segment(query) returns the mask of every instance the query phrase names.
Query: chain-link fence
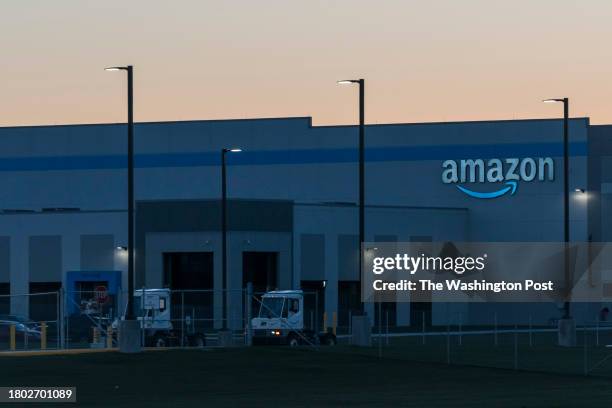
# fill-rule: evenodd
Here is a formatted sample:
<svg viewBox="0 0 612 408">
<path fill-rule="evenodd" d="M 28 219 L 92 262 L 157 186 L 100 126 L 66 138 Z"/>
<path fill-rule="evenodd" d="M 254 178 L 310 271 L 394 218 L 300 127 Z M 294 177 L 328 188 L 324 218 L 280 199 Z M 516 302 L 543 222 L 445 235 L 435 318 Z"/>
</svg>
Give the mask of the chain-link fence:
<svg viewBox="0 0 612 408">
<path fill-rule="evenodd" d="M 491 312 L 486 316 L 479 312 L 479 324 L 469 324 L 468 315 L 447 310 L 439 312 L 433 322 L 424 312 L 418 320 L 413 312 L 412 317 L 416 324 L 399 326 L 387 310 L 373 309 L 380 316 L 372 319 L 372 347 L 351 347 L 352 339 L 351 333 L 339 335 L 339 344 L 349 347 L 342 347 L 337 351 L 371 355 L 398 360 L 440 363 L 451 365 L 469 365 L 517 370 L 612 377 L 612 321 L 608 320 L 607 313 L 585 303 L 573 305 L 572 316 L 576 325 L 574 346 L 559 346 L 558 319 L 542 319 L 528 313 L 517 313 L 511 310 Z"/>
<path fill-rule="evenodd" d="M 470 365 L 521 370 L 592 375 L 612 376 L 612 321 L 607 308 L 585 303 L 572 305 L 572 315 L 576 324 L 575 344 L 570 347 L 559 346 L 558 321 L 554 318 L 544 318 L 527 307 L 514 306 L 500 309 L 483 307 L 477 311 L 478 321 L 474 323 L 474 310 L 437 306 L 433 309 L 409 311 L 408 320 L 403 311 L 377 306 L 366 310 L 371 314 L 372 347 L 351 347 L 351 315 L 340 318 L 335 313 L 327 314 L 320 305 L 316 292 L 304 292 L 299 327 L 303 333 L 337 332 L 340 347 L 326 350 L 372 355 L 408 361 L 424 361 L 454 365 Z M 112 294 L 91 291 L 68 292 L 62 290 L 55 292 L 0 296 L 0 351 L 75 348 L 104 348 L 117 346 L 119 321 L 126 315 L 127 292 Z M 151 289 L 141 288 L 134 293 L 134 310 L 142 328 L 142 345 L 150 347 L 213 347 L 220 344 L 220 331 L 230 332 L 230 344 L 236 346 L 250 345 L 253 333 L 251 323 L 262 307 L 261 293 L 253 293 L 249 288 L 228 291 Z M 275 318 L 288 319 L 283 308 Z M 345 326 L 338 326 L 338 321 L 348 322 Z M 289 328 L 281 322 L 280 330 Z M 302 338 L 301 344 L 310 344 Z"/>
<path fill-rule="evenodd" d="M 135 291 L 133 311 L 135 316 L 141 323 L 141 344 L 146 347 L 192 347 L 215 346 L 218 342 L 218 331 L 223 330 L 231 331 L 232 345 L 244 345 L 248 317 L 246 289 L 230 290 L 179 290 L 142 288 Z M 71 348 L 94 347 L 112 347 L 117 345 L 119 321 L 127 315 L 128 292 L 119 292 L 115 295 L 100 296 L 100 293 L 79 291 L 66 293 L 66 347 Z"/>
<path fill-rule="evenodd" d="M 128 296 L 126 291 L 113 294 L 102 291 L 68 291 L 60 290 L 56 292 L 16 295 L 0 295 L 0 351 L 23 350 L 94 348 L 117 348 L 120 322 L 126 316 Z M 140 288 L 134 292 L 134 317 L 141 322 L 141 344 L 146 347 L 192 347 L 215 346 L 219 343 L 219 331 L 231 332 L 229 345 L 239 346 L 248 344 L 248 324 L 256 307 L 252 302 L 252 295 L 244 289 L 222 291 L 218 290 L 177 290 Z"/>
<path fill-rule="evenodd" d="M 0 351 L 55 349 L 60 348 L 62 343 L 61 292 L 40 293 L 17 295 L 0 295 Z"/>
</svg>

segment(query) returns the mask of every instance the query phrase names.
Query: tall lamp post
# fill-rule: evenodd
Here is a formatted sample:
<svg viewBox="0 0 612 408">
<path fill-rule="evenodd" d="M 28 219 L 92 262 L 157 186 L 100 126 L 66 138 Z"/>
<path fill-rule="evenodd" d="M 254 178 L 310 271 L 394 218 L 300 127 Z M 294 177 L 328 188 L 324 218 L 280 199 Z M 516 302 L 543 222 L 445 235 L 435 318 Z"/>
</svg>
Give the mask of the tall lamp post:
<svg viewBox="0 0 612 408">
<path fill-rule="evenodd" d="M 569 233 L 569 169 L 568 134 L 569 130 L 568 126 L 569 120 L 569 99 L 567 98 L 559 98 L 547 99 L 542 102 L 547 103 L 563 103 L 564 112 L 563 133 L 563 153 L 564 157 L 563 162 L 564 186 L 564 275 L 566 290 L 566 296 L 569 296 L 571 283 L 569 249 L 569 242 L 570 238 Z M 570 319 L 570 304 L 569 299 L 566 298 L 564 305 L 563 319 Z"/>
<path fill-rule="evenodd" d="M 127 66 L 120 66 L 105 68 L 106 71 L 127 71 L 127 89 L 128 121 L 127 169 L 128 175 L 128 244 L 127 248 L 128 254 L 128 299 L 127 310 L 125 320 L 135 320 L 134 311 L 134 190 L 133 186 L 134 172 L 134 163 L 133 140 L 134 131 L 133 114 L 133 66 L 129 65 Z"/>
<path fill-rule="evenodd" d="M 136 352 L 140 351 L 140 324 L 135 320 L 134 309 L 134 232 L 134 132 L 133 109 L 133 65 L 119 66 L 105 68 L 106 71 L 126 71 L 127 75 L 127 83 L 128 135 L 127 158 L 128 188 L 128 244 L 127 248 L 128 254 L 128 297 L 125 321 L 132 323 L 123 328 L 120 343 L 120 350 L 123 352 Z"/>
<path fill-rule="evenodd" d="M 226 165 L 226 157 L 227 153 L 237 153 L 243 151 L 239 148 L 223 148 L 221 151 L 221 166 L 222 164 L 221 173 L 222 195 L 221 224 L 222 224 L 222 284 L 223 282 L 222 316 L 223 330 L 227 330 L 227 275 L 227 188 Z"/>
<path fill-rule="evenodd" d="M 359 241 L 359 271 L 360 291 L 362 290 L 361 285 L 361 276 L 363 265 L 363 255 L 362 248 L 365 240 L 364 225 L 365 215 L 364 211 L 365 191 L 364 187 L 365 181 L 365 142 L 364 138 L 365 134 L 365 108 L 364 104 L 365 96 L 365 79 L 350 79 L 337 81 L 337 84 L 343 85 L 348 84 L 359 84 L 359 202 L 358 206 Z M 360 303 L 360 304 L 363 309 L 363 303 Z"/>
</svg>

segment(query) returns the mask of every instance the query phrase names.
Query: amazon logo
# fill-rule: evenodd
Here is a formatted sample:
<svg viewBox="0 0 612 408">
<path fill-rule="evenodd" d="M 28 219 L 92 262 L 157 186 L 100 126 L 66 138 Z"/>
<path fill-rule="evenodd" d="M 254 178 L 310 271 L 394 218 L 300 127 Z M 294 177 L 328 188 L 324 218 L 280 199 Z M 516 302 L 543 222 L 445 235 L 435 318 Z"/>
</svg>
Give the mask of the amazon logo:
<svg viewBox="0 0 612 408">
<path fill-rule="evenodd" d="M 454 184 L 459 191 L 471 197 L 481 199 L 493 199 L 506 195 L 513 196 L 517 191 L 519 182 L 539 182 L 554 181 L 554 162 L 551 157 L 541 158 L 527 158 L 511 158 L 499 159 L 495 158 L 486 160 L 480 159 L 447 160 L 442 163 L 442 182 L 446 184 Z"/>
</svg>

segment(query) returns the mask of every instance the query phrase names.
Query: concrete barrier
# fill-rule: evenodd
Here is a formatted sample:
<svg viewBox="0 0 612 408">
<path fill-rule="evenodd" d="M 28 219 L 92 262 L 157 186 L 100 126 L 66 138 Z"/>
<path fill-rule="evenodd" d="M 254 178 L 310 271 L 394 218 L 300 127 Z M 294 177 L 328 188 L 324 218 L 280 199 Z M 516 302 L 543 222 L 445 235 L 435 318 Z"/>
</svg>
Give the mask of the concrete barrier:
<svg viewBox="0 0 612 408">
<path fill-rule="evenodd" d="M 137 353 L 141 352 L 141 343 L 140 322 L 136 320 L 122 320 L 120 323 L 119 330 L 120 334 L 119 341 L 119 351 L 122 353 Z"/>
<path fill-rule="evenodd" d="M 233 334 L 231 330 L 220 330 L 218 333 L 218 346 L 223 347 L 229 347 L 233 346 Z"/>
<path fill-rule="evenodd" d="M 352 338 L 351 344 L 356 346 L 371 347 L 372 343 L 371 336 L 371 323 L 369 317 L 366 315 L 359 316 L 352 316 L 351 326 L 352 328 L 351 332 Z"/>
<path fill-rule="evenodd" d="M 566 347 L 572 347 L 576 346 L 576 324 L 574 318 L 570 318 L 566 319 L 560 319 L 558 322 L 558 342 L 559 346 Z"/>
</svg>

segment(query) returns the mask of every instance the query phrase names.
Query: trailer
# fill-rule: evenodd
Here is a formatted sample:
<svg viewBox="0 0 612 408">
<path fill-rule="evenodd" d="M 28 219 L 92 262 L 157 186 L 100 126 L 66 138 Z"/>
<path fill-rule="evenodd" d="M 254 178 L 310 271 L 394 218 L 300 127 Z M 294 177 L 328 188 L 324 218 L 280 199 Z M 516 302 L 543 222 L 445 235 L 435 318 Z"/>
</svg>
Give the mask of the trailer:
<svg viewBox="0 0 612 408">
<path fill-rule="evenodd" d="M 251 324 L 253 345 L 288 345 L 292 347 L 300 345 L 327 345 L 332 346 L 336 344 L 336 336 L 330 329 L 317 333 L 313 330 L 304 327 L 304 296 L 302 290 L 267 291 L 261 298 L 258 316 L 252 319 Z"/>
</svg>

